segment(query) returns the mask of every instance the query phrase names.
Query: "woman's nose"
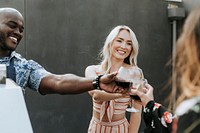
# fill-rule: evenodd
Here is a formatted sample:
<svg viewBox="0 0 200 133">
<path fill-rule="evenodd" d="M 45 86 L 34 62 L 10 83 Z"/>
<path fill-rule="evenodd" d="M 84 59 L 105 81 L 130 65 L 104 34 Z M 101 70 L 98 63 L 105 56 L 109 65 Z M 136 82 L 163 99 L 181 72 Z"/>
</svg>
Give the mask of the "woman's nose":
<svg viewBox="0 0 200 133">
<path fill-rule="evenodd" d="M 127 43 L 123 42 L 120 47 L 122 48 L 126 48 L 126 44 Z"/>
</svg>

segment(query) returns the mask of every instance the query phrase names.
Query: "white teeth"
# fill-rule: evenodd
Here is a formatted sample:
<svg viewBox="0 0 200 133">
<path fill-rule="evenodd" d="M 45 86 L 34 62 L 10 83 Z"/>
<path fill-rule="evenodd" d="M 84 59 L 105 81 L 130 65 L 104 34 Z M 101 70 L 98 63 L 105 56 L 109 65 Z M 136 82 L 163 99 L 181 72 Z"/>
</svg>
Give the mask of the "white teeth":
<svg viewBox="0 0 200 133">
<path fill-rule="evenodd" d="M 120 50 L 117 51 L 121 54 L 125 54 L 125 52 Z"/>
<path fill-rule="evenodd" d="M 17 43 L 17 38 L 13 37 L 10 37 L 11 40 Z"/>
</svg>

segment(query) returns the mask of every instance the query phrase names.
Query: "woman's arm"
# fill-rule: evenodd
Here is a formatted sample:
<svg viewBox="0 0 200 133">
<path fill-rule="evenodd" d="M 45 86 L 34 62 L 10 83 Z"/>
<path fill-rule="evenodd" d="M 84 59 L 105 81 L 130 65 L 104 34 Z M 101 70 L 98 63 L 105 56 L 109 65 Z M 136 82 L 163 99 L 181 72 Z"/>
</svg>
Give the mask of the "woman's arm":
<svg viewBox="0 0 200 133">
<path fill-rule="evenodd" d="M 134 109 L 135 107 L 138 111 L 139 109 L 139 112 L 132 112 L 130 115 L 130 120 L 129 133 L 138 133 L 141 121 L 141 115 L 142 109 L 142 105 L 136 102 L 134 102 Z"/>
<path fill-rule="evenodd" d="M 94 91 L 89 91 L 89 93 L 93 98 L 95 100 L 104 101 L 108 101 L 118 98 L 125 97 L 126 95 L 125 94 L 117 93 L 108 93 L 102 90 L 92 90 Z"/>
<path fill-rule="evenodd" d="M 173 120 L 172 114 L 169 112 L 168 112 L 166 108 L 160 104 L 152 100 L 153 101 L 149 101 L 144 109 L 144 120 L 146 125 L 145 132 L 160 133 L 171 133 L 172 120 Z"/>
<path fill-rule="evenodd" d="M 133 90 L 132 93 L 139 96 L 141 100 L 142 104 L 144 108 L 143 114 L 145 125 L 146 123 L 145 133 L 171 133 L 172 120 L 173 118 L 171 113 L 167 111 L 167 109 L 163 106 L 160 104 L 155 102 L 153 96 L 153 87 L 151 86 L 152 85 L 146 84 L 146 91 L 148 92 L 144 93 L 145 92 L 137 90 Z"/>
</svg>

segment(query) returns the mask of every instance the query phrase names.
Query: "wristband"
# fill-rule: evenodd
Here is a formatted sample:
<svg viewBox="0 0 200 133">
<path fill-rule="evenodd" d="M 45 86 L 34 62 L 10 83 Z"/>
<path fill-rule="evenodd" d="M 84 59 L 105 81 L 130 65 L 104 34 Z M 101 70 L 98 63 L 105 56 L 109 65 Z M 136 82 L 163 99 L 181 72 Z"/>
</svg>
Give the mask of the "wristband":
<svg viewBox="0 0 200 133">
<path fill-rule="evenodd" d="M 100 87 L 100 78 L 104 75 L 98 75 L 93 81 L 92 83 L 94 88 L 95 89 L 102 90 Z"/>
</svg>

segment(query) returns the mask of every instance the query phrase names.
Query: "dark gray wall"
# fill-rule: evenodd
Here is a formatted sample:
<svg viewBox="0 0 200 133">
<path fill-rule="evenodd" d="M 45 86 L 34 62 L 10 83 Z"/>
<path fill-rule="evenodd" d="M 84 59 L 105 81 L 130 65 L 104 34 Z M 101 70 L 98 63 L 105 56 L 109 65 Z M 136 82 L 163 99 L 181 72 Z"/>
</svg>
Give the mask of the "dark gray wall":
<svg viewBox="0 0 200 133">
<path fill-rule="evenodd" d="M 186 13 L 188 13 L 192 11 L 193 9 L 198 7 L 199 5 L 200 7 L 200 1 L 198 0 L 182 0 L 183 2 L 183 6 L 185 7 L 186 11 Z"/>
<path fill-rule="evenodd" d="M 5 4 L 0 6 L 12 6 L 18 9 L 24 14 L 26 23 L 25 27 L 25 37 L 23 41 L 20 45 L 17 50 L 29 59 L 33 59 L 37 61 L 50 71 L 57 74 L 64 73 L 73 73 L 84 77 L 84 70 L 89 65 L 98 63 L 97 57 L 100 49 L 102 48 L 105 38 L 112 28 L 120 24 L 125 24 L 132 28 L 136 34 L 140 44 L 140 51 L 138 59 L 138 64 L 143 70 L 145 76 L 151 85 L 155 87 L 155 99 L 159 102 L 163 103 L 163 99 L 165 99 L 167 90 L 162 90 L 167 83 L 170 73 L 171 68 L 165 66 L 171 55 L 171 24 L 167 17 L 167 5 L 168 3 L 161 0 L 153 0 L 149 1 L 145 0 L 128 0 L 124 1 L 120 0 L 101 0 L 97 1 L 91 0 L 77 0 L 73 1 L 69 0 L 19 0 L 14 2 L 10 0 L 0 1 Z M 35 133 L 82 133 L 86 132 L 91 118 L 92 104 L 90 96 L 86 93 L 75 95 L 60 96 L 55 94 L 51 95 L 42 96 L 37 93 L 27 89 L 25 97 L 33 128 Z M 144 124 L 141 124 L 141 131 L 143 130 Z"/>
</svg>

